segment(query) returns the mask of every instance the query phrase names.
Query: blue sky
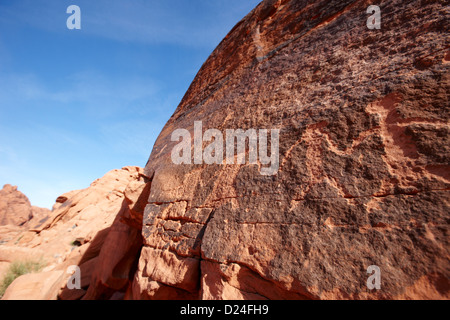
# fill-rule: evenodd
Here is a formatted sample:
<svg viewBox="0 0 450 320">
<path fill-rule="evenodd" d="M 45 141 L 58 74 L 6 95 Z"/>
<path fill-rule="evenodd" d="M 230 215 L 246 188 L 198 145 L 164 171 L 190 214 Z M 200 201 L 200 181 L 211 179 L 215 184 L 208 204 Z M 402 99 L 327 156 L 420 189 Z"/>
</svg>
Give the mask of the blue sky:
<svg viewBox="0 0 450 320">
<path fill-rule="evenodd" d="M 17 185 L 29 198 L 33 205 L 50 208 L 58 196 L 68 191 L 84 188 L 110 170 L 130 165 L 144 166 L 159 133 L 176 108 L 202 64 L 231 28 L 256 6 L 261 0 L 70 0 L 0 0 L 0 188 L 5 184 Z M 73 4 L 81 8 L 81 30 L 70 30 L 66 28 L 67 7 Z"/>
</svg>

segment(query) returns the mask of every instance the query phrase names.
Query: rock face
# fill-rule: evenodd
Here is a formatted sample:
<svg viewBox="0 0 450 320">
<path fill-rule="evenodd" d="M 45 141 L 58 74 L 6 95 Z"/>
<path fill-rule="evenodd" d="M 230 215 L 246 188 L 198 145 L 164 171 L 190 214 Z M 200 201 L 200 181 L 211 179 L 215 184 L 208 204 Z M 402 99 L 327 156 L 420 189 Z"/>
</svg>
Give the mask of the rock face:
<svg viewBox="0 0 450 320">
<path fill-rule="evenodd" d="M 6 292 L 5 298 L 64 299 L 450 299 L 449 211 L 450 173 L 449 152 L 449 52 L 447 39 L 446 7 L 443 1 L 388 1 L 381 6 L 381 30 L 367 27 L 369 1 L 341 0 L 331 1 L 265 0 L 232 30 L 204 64 L 176 111 L 159 136 L 145 170 L 133 167 L 113 171 L 84 190 L 71 192 L 58 198 L 50 217 L 46 222 L 0 246 L 0 262 L 9 257 L 41 253 L 50 264 L 41 274 L 19 277 Z M 250 161 L 252 139 L 241 154 L 249 155 L 243 165 L 225 161 L 210 165 L 198 160 L 199 150 L 210 150 L 211 139 L 195 139 L 200 121 L 203 132 L 214 128 L 214 144 L 230 130 L 279 130 L 279 139 L 270 139 L 269 146 L 279 157 L 272 175 L 262 175 L 264 148 L 259 149 L 257 161 Z M 180 128 L 193 142 L 182 153 L 192 150 L 192 164 L 175 164 L 172 155 L 180 141 L 172 141 L 172 133 Z M 65 286 L 67 266 L 76 265 L 81 269 L 81 290 L 71 290 Z M 218 144 L 213 155 L 226 154 L 225 146 Z M 377 290 L 369 286 L 377 283 L 377 275 L 381 286 Z M 17 223 L 30 218 L 28 210 Z"/>
<path fill-rule="evenodd" d="M 33 227 L 44 222 L 50 213 L 50 210 L 43 208 L 36 207 L 31 205 L 29 200 L 22 192 L 18 191 L 16 186 L 6 185 L 0 191 L 0 226 L 4 226 L 9 225 L 14 226 Z"/>
<path fill-rule="evenodd" d="M 145 175 L 153 178 L 143 221 L 144 244 L 132 288 L 125 297 L 136 299 L 400 299 L 449 298 L 449 193 L 450 189 L 449 136 L 449 71 L 448 28 L 444 1 L 388 1 L 381 5 L 381 30 L 367 28 L 369 1 L 342 0 L 330 1 L 266 0 L 241 21 L 226 37 L 202 67 L 178 108 L 159 136 L 145 170 Z M 179 141 L 172 141 L 172 133 L 177 129 L 187 129 L 193 138 L 195 121 L 202 121 L 203 131 L 216 128 L 225 136 L 226 129 L 279 129 L 279 168 L 274 176 L 265 176 L 260 173 L 261 163 L 237 165 L 223 164 L 174 164 L 170 154 Z M 378 266 L 381 273 L 381 290 L 370 290 L 367 285 L 368 266 Z M 210 143 L 203 141 L 203 149 Z"/>
<path fill-rule="evenodd" d="M 41 273 L 24 275 L 16 279 L 6 291 L 3 300 L 28 299 L 60 299 L 64 300 L 89 299 L 109 299 L 114 296 L 123 297 L 131 284 L 142 244 L 141 230 L 143 213 L 148 195 L 149 180 L 143 175 L 143 168 L 127 167 L 120 170 L 114 170 L 92 183 L 89 188 L 70 192 L 59 197 L 48 220 L 37 228 L 19 234 L 4 245 L 0 245 L 0 263 L 9 263 L 17 261 L 42 259 L 47 265 Z M 70 276 L 67 272 L 70 266 L 79 266 L 81 275 L 81 289 L 70 290 L 66 287 L 67 281 Z"/>
</svg>

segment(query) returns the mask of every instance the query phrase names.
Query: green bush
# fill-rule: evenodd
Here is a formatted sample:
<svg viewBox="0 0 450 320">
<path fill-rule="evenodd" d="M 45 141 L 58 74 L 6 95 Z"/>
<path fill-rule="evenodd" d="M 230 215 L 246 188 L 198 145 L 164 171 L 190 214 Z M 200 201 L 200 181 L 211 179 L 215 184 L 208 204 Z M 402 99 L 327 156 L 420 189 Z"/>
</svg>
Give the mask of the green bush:
<svg viewBox="0 0 450 320">
<path fill-rule="evenodd" d="M 0 284 L 0 298 L 3 296 L 6 290 L 13 281 L 22 275 L 35 272 L 39 272 L 46 264 L 41 260 L 38 261 L 25 261 L 21 262 L 19 261 L 11 263 L 8 270 Z"/>
</svg>

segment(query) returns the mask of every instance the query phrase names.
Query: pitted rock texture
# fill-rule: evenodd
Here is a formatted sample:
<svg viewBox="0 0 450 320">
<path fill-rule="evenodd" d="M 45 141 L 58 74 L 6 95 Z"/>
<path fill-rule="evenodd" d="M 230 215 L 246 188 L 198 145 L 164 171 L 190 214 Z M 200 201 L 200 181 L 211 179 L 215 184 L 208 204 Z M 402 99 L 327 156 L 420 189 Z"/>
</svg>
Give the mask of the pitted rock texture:
<svg viewBox="0 0 450 320">
<path fill-rule="evenodd" d="M 340 0 L 335 1 L 265 0 L 241 21 L 225 38 L 202 67 L 182 101 L 158 138 L 145 170 L 145 175 L 153 178 L 143 221 L 144 246 L 129 298 L 140 299 L 404 299 L 449 298 L 449 193 L 450 189 L 449 136 L 449 59 L 448 27 L 445 1 L 386 1 L 381 4 L 381 30 L 369 30 L 366 25 L 370 1 Z M 202 121 L 204 131 L 208 129 L 280 129 L 280 168 L 275 176 L 262 176 L 257 165 L 175 165 L 171 159 L 171 151 L 178 142 L 170 141 L 175 129 L 188 129 L 193 137 L 194 121 Z M 381 268 L 382 290 L 369 290 L 367 268 L 373 264 Z"/>
</svg>

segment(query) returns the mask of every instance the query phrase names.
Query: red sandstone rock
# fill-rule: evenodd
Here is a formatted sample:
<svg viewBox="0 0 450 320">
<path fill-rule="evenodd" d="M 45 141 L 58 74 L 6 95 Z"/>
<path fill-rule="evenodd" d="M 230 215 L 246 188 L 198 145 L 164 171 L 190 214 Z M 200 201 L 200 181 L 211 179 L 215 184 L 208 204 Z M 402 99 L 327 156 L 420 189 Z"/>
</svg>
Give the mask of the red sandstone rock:
<svg viewBox="0 0 450 320">
<path fill-rule="evenodd" d="M 154 176 L 144 218 L 144 244 L 131 295 L 135 299 L 176 299 L 197 296 L 202 299 L 381 299 L 450 297 L 449 282 L 450 273 L 448 223 L 450 178 L 449 155 L 449 53 L 446 39 L 448 32 L 445 7 L 438 1 L 390 1 L 382 4 L 382 26 L 380 30 L 369 30 L 366 25 L 368 1 L 329 1 L 265 0 L 232 30 L 203 65 L 184 98 L 158 138 L 145 170 L 147 176 Z M 275 129 L 280 129 L 280 168 L 275 176 L 261 176 L 258 165 L 175 165 L 171 159 L 171 152 L 177 143 L 170 140 L 175 129 L 188 129 L 193 137 L 195 121 L 202 121 L 203 129 Z M 372 265 L 380 266 L 383 289 L 371 290 L 366 286 L 367 268 Z"/>
<path fill-rule="evenodd" d="M 106 237 L 98 257 L 99 261 L 96 264 L 92 274 L 91 283 L 84 298 L 89 300 L 106 299 L 112 298 L 115 293 L 120 292 L 125 293 L 129 286 L 133 277 L 142 245 L 142 238 L 141 234 L 142 226 L 142 220 L 144 207 L 149 195 L 150 180 L 142 175 L 130 182 L 124 192 L 124 200 L 119 212 L 114 221 Z"/>
<path fill-rule="evenodd" d="M 46 221 L 51 213 L 48 209 L 31 206 L 29 199 L 15 187 L 6 184 L 1 191 L 0 189 L 0 245 L 8 243 L 13 239 L 17 239 L 19 235 L 23 237 L 23 233 L 30 229 L 37 227 Z"/>
<path fill-rule="evenodd" d="M 42 250 L 53 263 L 44 273 L 17 279 L 6 297 L 37 297 L 68 299 L 277 299 L 450 299 L 450 276 L 448 224 L 450 178 L 449 173 L 449 52 L 446 43 L 447 28 L 445 7 L 436 1 L 391 1 L 382 5 L 382 29 L 369 31 L 366 26 L 368 1 L 328 1 L 266 0 L 241 21 L 226 37 L 202 67 L 178 108 L 159 136 L 144 172 L 136 167 L 111 172 L 87 189 L 66 194 L 59 198 L 50 219 L 33 231 L 9 241 L 20 246 Z M 280 168 L 274 176 L 262 176 L 259 165 L 175 165 L 171 160 L 171 152 L 176 143 L 170 140 L 173 130 L 183 128 L 193 133 L 194 121 L 202 120 L 204 129 L 280 129 Z M 68 290 L 58 273 L 75 264 L 82 268 L 82 290 Z M 367 288 L 367 267 L 377 265 L 381 270 L 381 291 Z M 68 243 L 76 239 L 81 247 L 69 248 Z M 36 286 L 47 288 L 37 295 Z"/>
<path fill-rule="evenodd" d="M 148 196 L 150 180 L 143 175 L 143 169 L 136 167 L 127 167 L 120 170 L 114 170 L 94 182 L 87 189 L 70 192 L 60 197 L 48 220 L 33 230 L 16 234 L 7 244 L 0 246 L 0 262 L 10 263 L 14 261 L 19 261 L 43 259 L 47 264 L 43 272 L 18 278 L 8 290 L 2 299 L 108 299 L 123 296 L 130 285 L 134 275 L 142 243 L 141 229 L 143 212 Z M 68 267 L 73 265 L 80 266 L 82 290 L 68 290 L 65 285 L 70 275 L 66 273 Z M 38 286 L 44 286 L 45 290 L 38 292 Z M 58 272 L 60 277 L 53 276 Z M 6 267 L 0 265 L 5 272 Z"/>
<path fill-rule="evenodd" d="M 60 289 L 61 283 L 64 278 L 64 271 L 50 271 L 52 272 L 34 273 L 24 275 L 16 279 L 8 288 L 3 296 L 2 300 L 55 300 Z"/>
<path fill-rule="evenodd" d="M 0 189 L 0 226 L 9 225 L 31 227 L 43 221 L 47 217 L 51 210 L 31 206 L 30 202 L 24 194 L 17 190 L 17 187 L 9 185 L 5 185 L 1 191 Z"/>
</svg>

